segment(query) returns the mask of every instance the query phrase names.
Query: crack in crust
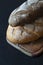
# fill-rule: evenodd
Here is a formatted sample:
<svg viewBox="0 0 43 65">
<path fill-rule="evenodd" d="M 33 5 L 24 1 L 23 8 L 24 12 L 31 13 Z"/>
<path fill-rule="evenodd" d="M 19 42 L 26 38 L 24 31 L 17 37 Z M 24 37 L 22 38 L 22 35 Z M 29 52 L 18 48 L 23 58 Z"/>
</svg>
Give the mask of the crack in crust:
<svg viewBox="0 0 43 65">
<path fill-rule="evenodd" d="M 9 23 L 8 30 L 7 28 L 6 36 L 7 40 L 11 41 L 11 42 L 16 44 L 17 42 L 18 44 L 18 46 L 25 51 L 28 51 L 26 52 L 33 54 L 31 55 L 36 55 L 41 52 L 43 52 L 43 0 L 37 0 L 35 3 L 35 0 L 34 1 L 33 3 L 33 0 L 30 2 L 30 3 L 26 1 L 27 2 L 25 2 L 19 7 L 14 10 L 11 14 L 8 21 Z M 29 1 L 30 0 L 28 0 L 28 1 Z M 38 41 L 37 42 L 37 40 L 38 40 Z M 40 42 L 40 40 L 41 40 L 41 41 Z"/>
<path fill-rule="evenodd" d="M 7 32 L 8 39 L 11 40 L 12 42 L 14 41 L 14 42 L 16 42 L 16 43 L 26 43 L 26 42 L 30 42 L 39 39 L 40 37 L 43 37 L 43 26 L 42 25 L 43 24 L 43 17 L 42 17 L 36 20 L 36 21 L 34 22 L 34 24 L 25 24 L 24 26 L 16 26 L 16 27 L 13 27 L 9 25 L 7 30 L 8 32 Z M 13 41 L 11 39 L 13 39 Z M 39 23 L 39 24 L 36 23 Z M 10 39 L 10 38 L 12 38 Z M 39 21 L 40 20 L 40 21 Z M 40 24 L 41 23 L 41 24 Z M 40 25 L 39 24 L 40 24 Z M 11 33 L 12 32 L 12 33 Z M 11 35 L 12 35 L 12 36 Z"/>
</svg>

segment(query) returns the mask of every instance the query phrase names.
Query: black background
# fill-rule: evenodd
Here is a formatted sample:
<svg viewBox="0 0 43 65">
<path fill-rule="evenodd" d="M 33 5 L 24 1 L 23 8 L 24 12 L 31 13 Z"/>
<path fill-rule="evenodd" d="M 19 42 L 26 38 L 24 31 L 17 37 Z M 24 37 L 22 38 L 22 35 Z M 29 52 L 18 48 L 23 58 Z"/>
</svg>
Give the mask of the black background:
<svg viewBox="0 0 43 65">
<path fill-rule="evenodd" d="M 29 57 L 25 55 L 11 46 L 7 43 L 6 38 L 6 31 L 8 24 L 8 19 L 11 12 L 17 7 L 25 1 L 26 0 L 0 0 L 0 65 L 43 65 L 43 54 L 37 57 Z"/>
</svg>

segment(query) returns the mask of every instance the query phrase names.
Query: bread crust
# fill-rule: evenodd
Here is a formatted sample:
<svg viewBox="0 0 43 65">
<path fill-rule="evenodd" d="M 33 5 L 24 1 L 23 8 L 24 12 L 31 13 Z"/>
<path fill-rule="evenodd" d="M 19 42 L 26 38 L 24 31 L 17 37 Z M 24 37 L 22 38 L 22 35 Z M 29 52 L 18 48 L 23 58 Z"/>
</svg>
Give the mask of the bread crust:
<svg viewBox="0 0 43 65">
<path fill-rule="evenodd" d="M 38 54 L 42 52 L 43 52 L 43 1 L 41 0 L 34 1 L 36 0 L 33 1 L 35 2 L 31 1 L 30 4 L 26 2 L 25 2 L 19 7 L 14 10 L 11 14 L 8 21 L 9 23 L 6 34 L 6 39 L 11 42 L 11 43 L 15 45 L 18 44 L 19 49 L 21 49 L 29 53 L 33 56 Z M 28 0 L 28 1 L 29 1 L 30 0 Z"/>
<path fill-rule="evenodd" d="M 38 21 L 39 25 L 38 25 L 36 21 L 34 26 L 34 24 L 26 24 L 23 26 L 19 26 L 13 27 L 9 25 L 7 30 L 6 35 L 7 39 L 14 43 L 21 43 L 19 44 L 23 43 L 22 44 L 24 43 L 31 42 L 40 38 L 41 37 L 43 37 L 43 25 L 41 25 Z M 43 21 L 42 20 L 42 22 L 43 22 Z"/>
<path fill-rule="evenodd" d="M 33 54 L 31 55 L 33 56 L 37 55 L 42 52 L 43 52 L 43 38 L 39 39 L 37 41 L 31 42 L 27 44 L 19 44 L 18 46 L 23 49 L 29 53 Z"/>
<path fill-rule="evenodd" d="M 21 6 L 16 9 L 11 13 L 8 21 L 11 26 L 17 26 L 22 24 L 22 25 L 26 23 L 32 23 L 32 21 L 33 21 L 42 16 L 43 16 L 43 1 L 39 0 L 41 1 L 37 1 L 39 2 L 33 4 L 33 2 L 30 6 L 27 4 L 22 5 L 22 9 L 21 10 Z M 26 1 L 26 3 L 27 3 L 27 2 Z"/>
<path fill-rule="evenodd" d="M 41 37 L 43 37 L 43 1 L 41 0 L 37 0 L 36 3 L 31 3 L 29 7 L 29 4 L 25 4 L 28 2 L 25 2 L 24 4 L 17 8 L 17 10 L 15 9 L 11 14 L 9 18 L 9 25 L 7 30 L 7 34 L 6 34 L 8 39 L 12 42 L 17 43 L 25 43 L 30 42 L 36 40 Z M 19 8 L 24 7 L 21 9 Z M 35 1 L 36 0 L 34 0 L 34 1 Z"/>
</svg>

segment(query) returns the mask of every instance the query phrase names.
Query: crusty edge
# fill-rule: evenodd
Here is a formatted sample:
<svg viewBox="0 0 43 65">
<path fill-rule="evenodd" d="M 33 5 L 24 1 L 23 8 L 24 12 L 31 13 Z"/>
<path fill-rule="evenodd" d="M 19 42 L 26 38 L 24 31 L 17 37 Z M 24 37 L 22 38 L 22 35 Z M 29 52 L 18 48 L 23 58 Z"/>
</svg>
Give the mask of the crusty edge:
<svg viewBox="0 0 43 65">
<path fill-rule="evenodd" d="M 43 51 L 43 48 L 42 48 L 38 51 L 34 53 L 27 52 L 27 51 L 19 47 L 18 44 L 14 44 L 12 43 L 8 40 L 7 39 L 6 37 L 7 42 L 12 46 L 23 53 L 28 56 L 32 56 L 30 57 L 35 56 L 36 56 Z"/>
</svg>

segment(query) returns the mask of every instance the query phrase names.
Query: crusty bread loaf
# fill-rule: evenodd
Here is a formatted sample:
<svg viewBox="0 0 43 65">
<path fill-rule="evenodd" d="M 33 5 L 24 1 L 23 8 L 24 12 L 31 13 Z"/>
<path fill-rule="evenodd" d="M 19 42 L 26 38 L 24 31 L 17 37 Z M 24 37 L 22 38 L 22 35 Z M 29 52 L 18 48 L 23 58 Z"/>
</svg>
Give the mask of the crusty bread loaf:
<svg viewBox="0 0 43 65">
<path fill-rule="evenodd" d="M 28 56 L 28 52 L 29 53 L 34 56 L 35 55 L 40 54 L 38 53 L 43 52 L 43 0 L 27 0 L 27 1 L 22 4 L 22 5 L 17 8 L 11 13 L 8 21 L 9 23 L 8 28 L 6 34 L 6 39 L 12 43 L 13 44 L 17 46 L 16 43 L 17 45 L 18 43 L 18 47 L 15 48 L 18 48 L 19 46 L 19 50 L 20 49 L 24 50 L 25 54 L 26 52 Z"/>
</svg>

